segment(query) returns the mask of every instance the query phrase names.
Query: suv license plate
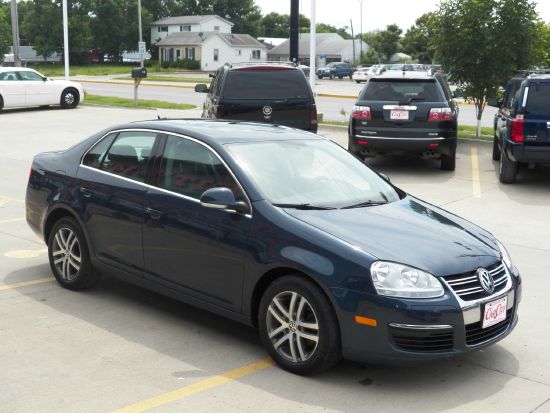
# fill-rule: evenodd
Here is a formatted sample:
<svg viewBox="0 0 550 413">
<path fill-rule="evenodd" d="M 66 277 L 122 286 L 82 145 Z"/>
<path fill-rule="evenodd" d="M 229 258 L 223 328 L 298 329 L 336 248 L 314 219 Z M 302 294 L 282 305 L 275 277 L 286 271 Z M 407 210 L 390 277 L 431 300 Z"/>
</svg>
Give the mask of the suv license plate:
<svg viewBox="0 0 550 413">
<path fill-rule="evenodd" d="M 409 118 L 409 112 L 405 110 L 391 110 L 390 114 L 390 118 L 393 120 L 408 120 Z"/>
<path fill-rule="evenodd" d="M 492 326 L 501 322 L 506 319 L 507 306 L 507 296 L 501 298 L 491 302 L 485 304 L 484 312 L 483 316 L 482 329 Z"/>
</svg>

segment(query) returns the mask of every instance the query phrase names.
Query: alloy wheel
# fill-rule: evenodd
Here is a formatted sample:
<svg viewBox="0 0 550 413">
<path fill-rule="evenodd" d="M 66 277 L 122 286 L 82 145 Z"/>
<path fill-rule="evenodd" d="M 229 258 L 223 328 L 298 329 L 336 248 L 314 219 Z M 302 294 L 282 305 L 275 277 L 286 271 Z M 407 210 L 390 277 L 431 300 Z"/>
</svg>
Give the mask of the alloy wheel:
<svg viewBox="0 0 550 413">
<path fill-rule="evenodd" d="M 73 105 L 75 101 L 75 96 L 73 92 L 66 92 L 64 96 L 64 102 L 69 106 Z"/>
<path fill-rule="evenodd" d="M 53 263 L 57 271 L 65 281 L 71 281 L 75 279 L 79 272 L 82 258 L 80 245 L 77 236 L 74 231 L 67 227 L 60 227 L 54 238 L 52 251 Z"/>
<path fill-rule="evenodd" d="M 317 317 L 313 308 L 306 298 L 293 291 L 285 291 L 276 295 L 269 304 L 266 319 L 267 332 L 274 349 L 285 359 L 292 362 L 304 362 L 311 358 L 316 351 L 319 341 L 319 326 Z"/>
</svg>

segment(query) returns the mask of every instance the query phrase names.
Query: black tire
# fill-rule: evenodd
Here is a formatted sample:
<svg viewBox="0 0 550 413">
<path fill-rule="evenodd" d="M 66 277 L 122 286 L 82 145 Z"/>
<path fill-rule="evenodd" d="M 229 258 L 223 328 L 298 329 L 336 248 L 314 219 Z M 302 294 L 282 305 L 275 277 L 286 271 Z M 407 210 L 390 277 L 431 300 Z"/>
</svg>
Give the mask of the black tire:
<svg viewBox="0 0 550 413">
<path fill-rule="evenodd" d="M 353 80 L 352 75 L 349 75 L 349 77 L 352 81 Z"/>
<path fill-rule="evenodd" d="M 341 345 L 339 328 L 336 316 L 330 303 L 321 290 L 313 283 L 298 276 L 285 276 L 274 281 L 263 294 L 259 307 L 258 322 L 261 339 L 271 356 L 280 367 L 295 374 L 304 375 L 316 373 L 327 369 L 335 365 L 341 358 Z M 276 296 L 283 309 L 288 302 L 288 310 L 285 314 L 273 303 Z M 295 311 L 291 311 L 293 294 L 295 296 L 294 307 Z M 282 330 L 270 338 L 269 333 L 278 330 Z M 300 319 L 302 323 L 317 327 L 317 329 L 301 325 Z M 281 341 L 277 350 L 273 345 Z M 288 313 L 294 313 L 289 322 Z M 271 310 L 275 311 L 279 315 L 275 316 Z M 272 323 L 279 324 L 276 329 Z M 282 320 L 287 326 L 277 320 Z M 316 336 L 317 341 L 312 340 Z"/>
<path fill-rule="evenodd" d="M 361 82 L 359 80 L 355 80 L 355 82 L 359 84 Z"/>
<path fill-rule="evenodd" d="M 508 184 L 515 182 L 518 169 L 518 166 L 517 162 L 512 161 L 508 159 L 504 151 L 504 147 L 505 146 L 501 145 L 500 152 L 499 175 L 499 179 L 501 183 Z"/>
<path fill-rule="evenodd" d="M 48 241 L 48 256 L 51 269 L 56 279 L 62 287 L 72 290 L 82 290 L 92 287 L 99 279 L 99 274 L 93 270 L 91 265 L 87 243 L 83 233 L 75 218 L 63 217 L 55 223 L 50 233 Z"/>
<path fill-rule="evenodd" d="M 323 76 L 322 75 L 318 75 L 318 79 L 323 79 Z"/>
<path fill-rule="evenodd" d="M 72 109 L 77 107 L 79 103 L 80 99 L 80 97 L 79 93 L 76 89 L 72 88 L 66 88 L 62 93 L 60 99 L 60 103 L 63 108 L 68 109 Z"/>
<path fill-rule="evenodd" d="M 440 170 L 450 171 L 454 171 L 456 167 L 456 146 L 449 155 L 446 155 L 442 154 L 440 159 L 441 163 L 440 168 L 442 169 Z"/>
<path fill-rule="evenodd" d="M 499 161 L 501 158 L 501 154 L 496 135 L 495 134 L 493 142 L 493 146 L 492 159 L 495 161 Z"/>
<path fill-rule="evenodd" d="M 2 97 L 0 94 L 0 110 L 1 112 L 4 106 L 4 102 Z"/>
<path fill-rule="evenodd" d="M 330 80 L 334 79 L 334 74 L 330 74 L 329 77 L 329 79 L 332 79 Z"/>
</svg>

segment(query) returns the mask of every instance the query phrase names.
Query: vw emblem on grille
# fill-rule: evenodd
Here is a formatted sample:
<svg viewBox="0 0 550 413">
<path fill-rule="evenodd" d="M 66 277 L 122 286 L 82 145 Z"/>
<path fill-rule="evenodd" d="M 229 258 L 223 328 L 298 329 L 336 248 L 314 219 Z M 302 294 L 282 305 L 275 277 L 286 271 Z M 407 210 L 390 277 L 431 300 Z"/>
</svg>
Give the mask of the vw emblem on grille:
<svg viewBox="0 0 550 413">
<path fill-rule="evenodd" d="M 477 271 L 478 278 L 480 282 L 481 286 L 486 292 L 490 294 L 495 290 L 495 286 L 493 278 L 489 271 L 484 268 L 479 268 Z"/>
<path fill-rule="evenodd" d="M 267 105 L 263 107 L 263 114 L 266 116 L 270 116 L 272 113 L 272 107 L 268 105 Z"/>
</svg>

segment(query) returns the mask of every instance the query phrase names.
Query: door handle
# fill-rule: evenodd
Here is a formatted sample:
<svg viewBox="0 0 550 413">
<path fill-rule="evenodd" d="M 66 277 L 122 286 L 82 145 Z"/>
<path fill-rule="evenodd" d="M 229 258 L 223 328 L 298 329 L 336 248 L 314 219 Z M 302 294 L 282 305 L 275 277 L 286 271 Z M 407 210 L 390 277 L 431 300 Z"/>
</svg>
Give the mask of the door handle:
<svg viewBox="0 0 550 413">
<path fill-rule="evenodd" d="M 82 187 L 80 187 L 80 191 L 85 198 L 90 198 L 92 195 L 92 191 L 86 188 Z"/>
<path fill-rule="evenodd" d="M 161 218 L 162 214 L 162 212 L 158 210 L 147 207 L 146 206 L 145 210 L 150 216 L 151 218 L 155 220 L 159 220 Z"/>
</svg>

